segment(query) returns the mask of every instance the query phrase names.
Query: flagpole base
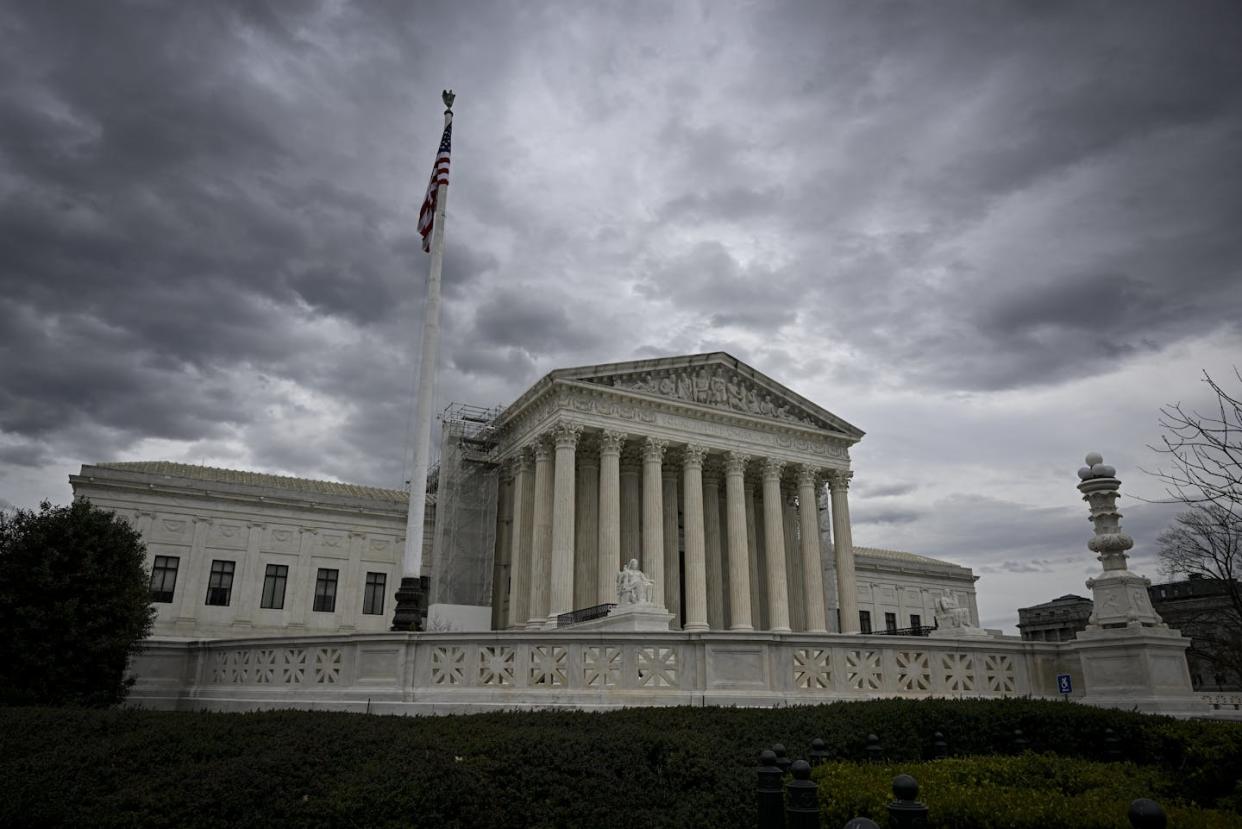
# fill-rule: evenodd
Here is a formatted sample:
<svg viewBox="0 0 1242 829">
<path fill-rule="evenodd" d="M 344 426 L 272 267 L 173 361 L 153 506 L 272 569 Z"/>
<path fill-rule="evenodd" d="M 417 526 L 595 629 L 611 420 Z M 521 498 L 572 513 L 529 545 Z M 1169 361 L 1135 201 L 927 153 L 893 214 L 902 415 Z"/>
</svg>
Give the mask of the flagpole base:
<svg viewBox="0 0 1242 829">
<path fill-rule="evenodd" d="M 429 589 L 429 579 L 425 577 L 403 577 L 396 595 L 396 606 L 391 627 L 391 631 L 419 632 L 424 631 L 427 606 L 426 601 Z"/>
</svg>

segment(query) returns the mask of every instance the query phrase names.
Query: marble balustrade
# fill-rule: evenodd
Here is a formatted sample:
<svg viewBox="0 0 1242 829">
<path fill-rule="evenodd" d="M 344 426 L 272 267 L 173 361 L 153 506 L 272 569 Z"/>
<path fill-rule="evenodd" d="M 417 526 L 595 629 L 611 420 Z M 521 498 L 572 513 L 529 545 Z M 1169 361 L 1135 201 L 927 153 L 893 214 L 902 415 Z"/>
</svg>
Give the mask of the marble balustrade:
<svg viewBox="0 0 1242 829">
<path fill-rule="evenodd" d="M 639 705 L 731 704 L 768 706 L 883 697 L 1057 697 L 1056 674 L 1064 672 L 1082 676 L 1074 643 L 1027 642 L 1014 638 L 947 640 L 907 637 L 844 635 L 826 639 L 809 634 L 772 634 L 756 632 L 580 633 L 566 631 L 410 634 L 393 633 L 201 641 L 152 639 L 130 667 L 137 680 L 128 701 L 137 706 L 168 709 L 251 710 L 267 708 L 325 708 L 392 713 L 439 713 L 546 707 L 605 708 Z"/>
</svg>

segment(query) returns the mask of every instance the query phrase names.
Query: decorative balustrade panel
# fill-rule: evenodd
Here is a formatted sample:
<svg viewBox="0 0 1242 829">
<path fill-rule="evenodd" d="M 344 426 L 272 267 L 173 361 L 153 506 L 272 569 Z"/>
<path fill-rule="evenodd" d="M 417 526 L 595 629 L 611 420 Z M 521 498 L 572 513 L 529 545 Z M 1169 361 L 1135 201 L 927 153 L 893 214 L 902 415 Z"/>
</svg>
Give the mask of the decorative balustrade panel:
<svg viewBox="0 0 1242 829">
<path fill-rule="evenodd" d="M 597 703 L 617 694 L 617 704 L 640 703 L 644 693 L 664 702 L 696 693 L 753 697 L 755 705 L 792 696 L 800 699 L 893 696 L 997 697 L 1051 692 L 1031 686 L 1031 664 L 1022 646 L 1010 641 L 940 641 L 909 637 L 827 637 L 819 641 L 793 638 L 664 635 L 656 636 L 562 636 L 542 634 L 483 634 L 477 640 L 461 635 L 385 641 L 356 636 L 299 645 L 296 640 L 210 643 L 203 646 L 200 676 L 204 690 L 246 686 L 279 691 L 389 687 L 448 701 L 458 689 L 468 692 L 462 700 L 485 701 L 490 690 L 500 703 L 514 695 L 549 694 L 549 704 L 573 704 L 574 693 L 587 693 Z M 1236 699 L 1218 699 L 1217 707 L 1234 707 Z"/>
<path fill-rule="evenodd" d="M 861 695 L 974 696 L 997 697 L 1030 693 L 1020 653 L 991 651 L 978 647 L 968 650 L 955 647 L 922 650 L 909 641 L 888 647 L 827 647 L 796 644 L 790 646 L 791 686 L 795 693 L 814 695 Z"/>
<path fill-rule="evenodd" d="M 225 685 L 229 684 L 278 686 L 333 685 L 341 682 L 343 653 L 341 647 L 278 648 L 269 647 L 244 648 L 233 647 L 212 649 L 210 656 L 211 671 L 208 680 L 211 685 Z"/>
</svg>

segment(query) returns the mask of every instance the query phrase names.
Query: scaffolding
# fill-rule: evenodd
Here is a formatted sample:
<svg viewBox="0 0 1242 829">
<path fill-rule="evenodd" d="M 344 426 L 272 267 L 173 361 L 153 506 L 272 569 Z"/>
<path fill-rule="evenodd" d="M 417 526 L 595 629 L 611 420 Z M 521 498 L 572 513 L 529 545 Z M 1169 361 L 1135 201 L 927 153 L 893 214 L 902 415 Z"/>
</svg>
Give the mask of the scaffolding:
<svg viewBox="0 0 1242 829">
<path fill-rule="evenodd" d="M 430 585 L 430 603 L 489 607 L 492 602 L 493 561 L 496 539 L 498 479 L 497 446 L 494 422 L 501 411 L 500 407 L 489 408 L 453 403 L 441 413 L 441 452 L 434 484 L 437 504 Z"/>
</svg>

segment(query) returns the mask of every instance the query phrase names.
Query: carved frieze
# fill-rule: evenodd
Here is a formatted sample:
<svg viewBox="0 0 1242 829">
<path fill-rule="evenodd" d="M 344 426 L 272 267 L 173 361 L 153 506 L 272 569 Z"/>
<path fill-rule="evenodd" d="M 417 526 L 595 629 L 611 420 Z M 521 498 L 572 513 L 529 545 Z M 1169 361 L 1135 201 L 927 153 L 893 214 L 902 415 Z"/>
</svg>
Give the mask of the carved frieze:
<svg viewBox="0 0 1242 829">
<path fill-rule="evenodd" d="M 778 395 L 723 365 L 706 365 L 698 367 L 587 378 L 586 382 L 723 409 L 748 415 L 814 427 L 833 427 L 809 412 L 793 406 Z"/>
</svg>

